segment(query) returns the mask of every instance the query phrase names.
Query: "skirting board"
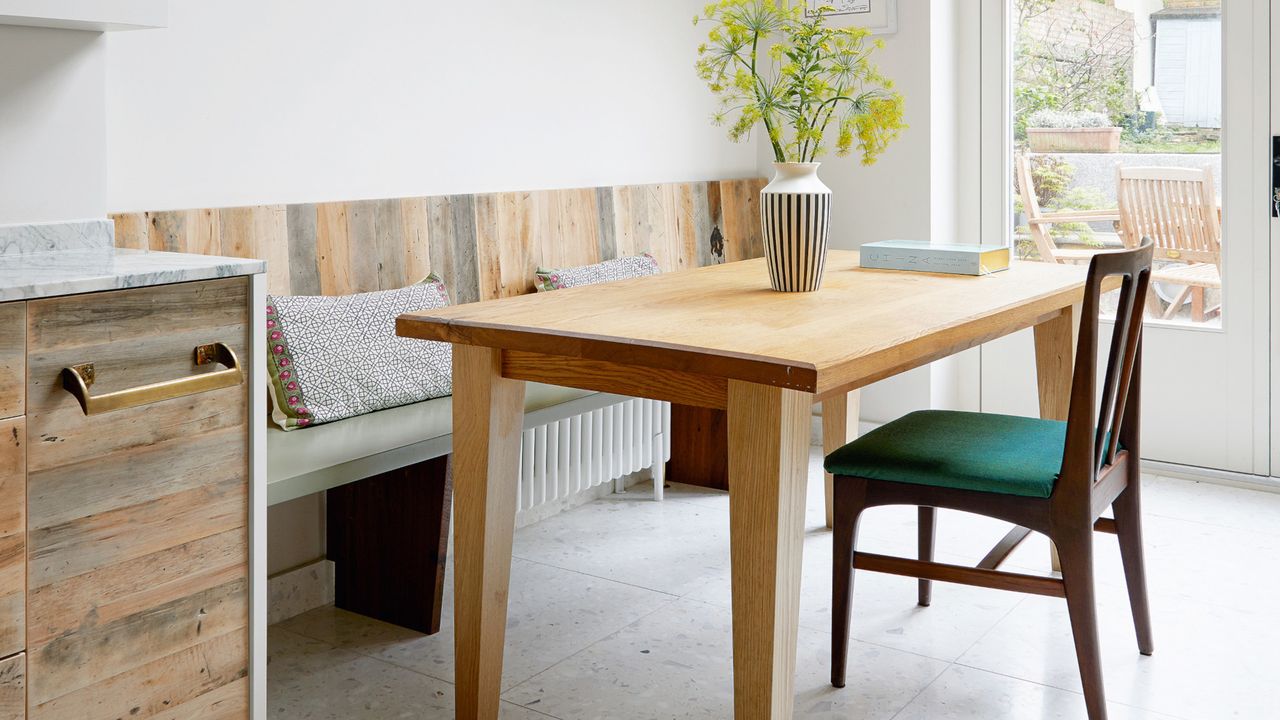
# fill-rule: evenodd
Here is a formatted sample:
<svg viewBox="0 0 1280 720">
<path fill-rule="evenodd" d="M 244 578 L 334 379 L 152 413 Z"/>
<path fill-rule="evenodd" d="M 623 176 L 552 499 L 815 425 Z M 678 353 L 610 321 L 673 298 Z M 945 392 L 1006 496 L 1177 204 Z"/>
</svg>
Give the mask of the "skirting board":
<svg viewBox="0 0 1280 720">
<path fill-rule="evenodd" d="M 324 558 L 278 573 L 268 579 L 268 624 L 275 624 L 296 616 L 308 611 L 334 602 L 334 579 L 335 567 L 333 562 Z"/>
<path fill-rule="evenodd" d="M 1143 460 L 1142 467 L 1144 472 L 1159 476 L 1273 493 L 1280 493 L 1280 478 L 1212 469 L 1151 460 Z"/>
</svg>

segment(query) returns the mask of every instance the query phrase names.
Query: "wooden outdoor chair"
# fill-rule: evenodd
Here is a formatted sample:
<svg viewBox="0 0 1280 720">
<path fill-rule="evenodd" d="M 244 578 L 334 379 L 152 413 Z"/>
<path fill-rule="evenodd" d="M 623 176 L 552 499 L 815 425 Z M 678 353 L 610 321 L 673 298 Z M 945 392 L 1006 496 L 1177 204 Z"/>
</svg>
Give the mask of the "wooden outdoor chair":
<svg viewBox="0 0 1280 720">
<path fill-rule="evenodd" d="M 844 687 L 855 568 L 919 578 L 919 605 L 929 606 L 932 580 L 1063 597 L 1067 602 L 1090 720 L 1105 720 L 1106 714 L 1094 590 L 1093 531 L 1118 534 L 1139 650 L 1146 656 L 1154 651 L 1145 580 L 1141 518 L 1139 449 L 1142 300 L 1150 282 L 1153 247 L 1148 241 L 1141 248 L 1098 254 L 1090 261 L 1067 422 L 990 414 L 944 411 L 914 412 L 871 432 L 827 456 L 825 466 L 834 476 L 833 625 L 831 683 Z M 975 568 L 933 562 L 935 507 L 977 513 L 1017 525 Z M 906 504 L 919 507 L 919 560 L 856 552 L 859 517 L 869 507 Z M 1049 536 L 1060 554 L 1061 578 L 999 571 L 999 566 L 1032 530 Z M 1106 280 L 1122 277 L 1116 319 L 1098 404 L 1099 301 Z M 1101 517 L 1107 506 L 1113 507 L 1114 519 Z"/>
<path fill-rule="evenodd" d="M 1119 206 L 1121 238 L 1128 247 L 1136 246 L 1140 238 L 1150 238 L 1155 244 L 1155 261 L 1170 263 L 1153 270 L 1152 280 L 1184 287 L 1163 312 L 1154 293 L 1148 297 L 1148 307 L 1154 316 L 1170 319 L 1175 315 L 1190 295 L 1193 321 L 1200 322 L 1220 310 L 1220 306 L 1205 308 L 1206 289 L 1221 289 L 1221 220 L 1211 168 L 1126 167 L 1116 164 L 1116 183 Z"/>
<path fill-rule="evenodd" d="M 1029 158 L 1023 154 L 1015 157 L 1015 170 L 1017 185 L 1022 198 L 1030 234 L 1043 261 L 1067 264 L 1078 264 L 1087 262 L 1094 256 L 1102 252 L 1109 252 L 1115 248 L 1059 248 L 1050 232 L 1053 224 L 1068 223 L 1114 222 L 1119 220 L 1118 211 L 1111 209 L 1049 212 L 1044 212 L 1039 203 L 1031 173 Z"/>
</svg>

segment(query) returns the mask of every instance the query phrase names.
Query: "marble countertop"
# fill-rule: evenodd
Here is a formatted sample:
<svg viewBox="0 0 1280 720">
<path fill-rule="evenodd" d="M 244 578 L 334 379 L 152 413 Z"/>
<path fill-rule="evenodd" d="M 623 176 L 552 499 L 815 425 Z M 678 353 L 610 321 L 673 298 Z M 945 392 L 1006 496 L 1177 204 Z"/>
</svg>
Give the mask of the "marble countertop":
<svg viewBox="0 0 1280 720">
<path fill-rule="evenodd" d="M 265 261 L 258 260 L 153 251 L 106 248 L 0 254 L 0 302 L 28 300 L 38 298 L 247 275 L 265 272 Z"/>
</svg>

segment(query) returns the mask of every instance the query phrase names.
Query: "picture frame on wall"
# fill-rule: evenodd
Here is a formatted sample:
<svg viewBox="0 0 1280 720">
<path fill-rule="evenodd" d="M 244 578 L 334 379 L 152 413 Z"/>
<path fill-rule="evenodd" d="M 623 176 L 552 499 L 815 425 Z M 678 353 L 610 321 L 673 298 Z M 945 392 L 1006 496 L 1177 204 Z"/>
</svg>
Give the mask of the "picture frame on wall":
<svg viewBox="0 0 1280 720">
<path fill-rule="evenodd" d="M 894 34 L 897 30 L 897 0 L 807 0 L 806 15 L 813 15 L 820 7 L 827 6 L 835 9 L 827 13 L 827 17 L 833 18 L 833 25 L 840 26 L 856 25 L 867 28 L 874 34 Z"/>
</svg>

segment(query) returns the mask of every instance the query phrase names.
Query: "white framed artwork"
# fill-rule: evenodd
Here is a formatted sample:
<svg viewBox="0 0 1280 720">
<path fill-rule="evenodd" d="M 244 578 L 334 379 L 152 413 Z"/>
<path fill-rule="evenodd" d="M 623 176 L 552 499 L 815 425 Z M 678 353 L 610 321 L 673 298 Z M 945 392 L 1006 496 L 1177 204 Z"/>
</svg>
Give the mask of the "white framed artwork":
<svg viewBox="0 0 1280 720">
<path fill-rule="evenodd" d="M 813 15 L 819 7 L 827 6 L 834 9 L 826 13 L 827 17 L 833 18 L 835 25 L 857 25 L 867 28 L 874 34 L 892 34 L 897 32 L 897 0 L 807 0 L 806 15 Z"/>
</svg>

